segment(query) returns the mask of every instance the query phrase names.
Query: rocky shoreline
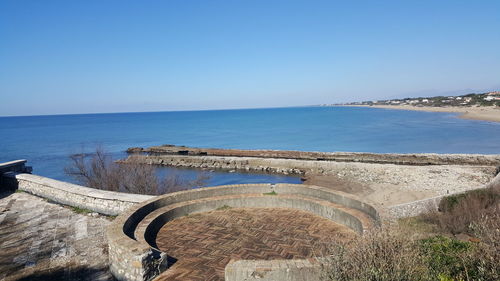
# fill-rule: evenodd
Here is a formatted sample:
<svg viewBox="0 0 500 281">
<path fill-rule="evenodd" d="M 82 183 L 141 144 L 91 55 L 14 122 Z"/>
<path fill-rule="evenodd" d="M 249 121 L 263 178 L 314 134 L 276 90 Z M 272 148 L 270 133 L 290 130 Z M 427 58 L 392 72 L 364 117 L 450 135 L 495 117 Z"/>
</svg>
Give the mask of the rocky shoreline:
<svg viewBox="0 0 500 281">
<path fill-rule="evenodd" d="M 167 145 L 158 147 L 129 149 L 130 156 L 122 162 L 134 161 L 149 164 L 210 170 L 219 169 L 301 175 L 306 183 L 323 186 L 353 194 L 383 209 L 392 206 L 483 187 L 494 178 L 500 165 L 500 155 L 436 154 L 386 154 L 364 153 L 333 153 L 286 151 L 206 149 Z"/>
</svg>

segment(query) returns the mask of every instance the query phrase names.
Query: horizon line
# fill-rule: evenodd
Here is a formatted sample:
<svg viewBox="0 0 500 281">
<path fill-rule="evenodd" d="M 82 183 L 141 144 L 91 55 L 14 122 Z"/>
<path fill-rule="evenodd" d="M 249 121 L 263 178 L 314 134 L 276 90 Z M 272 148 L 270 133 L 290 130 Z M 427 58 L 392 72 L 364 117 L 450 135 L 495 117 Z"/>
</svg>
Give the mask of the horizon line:
<svg viewBox="0 0 500 281">
<path fill-rule="evenodd" d="M 22 115 L 0 115 L 0 118 L 28 117 L 58 116 L 86 115 L 100 115 L 111 114 L 144 113 L 153 113 L 176 112 L 187 112 L 210 111 L 221 111 L 242 110 L 265 109 L 295 108 L 300 107 L 315 107 L 321 105 L 307 105 L 285 106 L 258 107 L 252 107 L 230 108 L 206 109 L 200 109 L 182 110 L 184 109 L 176 110 L 170 110 L 138 111 L 127 111 L 105 112 L 95 112 L 73 113 L 66 113 L 44 114 Z"/>
<path fill-rule="evenodd" d="M 172 110 L 132 111 L 125 111 L 103 112 L 92 112 L 70 113 L 41 114 L 25 115 L 0 115 L 0 118 L 25 117 L 59 116 L 86 115 L 94 115 L 115 114 L 138 113 L 150 113 L 173 112 L 186 112 L 209 111 L 218 111 L 241 110 L 264 109 L 293 108 L 302 107 L 313 107 L 326 105 L 331 106 L 341 106 L 346 104 L 353 103 L 351 100 L 350 102 L 334 103 L 323 103 L 307 105 L 300 105 L 260 107 L 245 107 L 225 108 L 203 109 L 186 109 Z M 443 93 L 439 95 L 425 96 L 414 97 L 398 98 L 390 98 L 384 100 L 398 100 L 413 98 L 431 98 L 445 96 L 463 96 L 471 94 L 481 94 L 498 91 L 499 90 L 479 90 L 481 91 L 469 92 L 465 94 L 460 94 L 442 95 Z M 358 102 L 365 102 L 369 100 L 363 101 L 355 101 Z M 375 99 L 378 100 L 383 100 L 385 99 Z"/>
</svg>

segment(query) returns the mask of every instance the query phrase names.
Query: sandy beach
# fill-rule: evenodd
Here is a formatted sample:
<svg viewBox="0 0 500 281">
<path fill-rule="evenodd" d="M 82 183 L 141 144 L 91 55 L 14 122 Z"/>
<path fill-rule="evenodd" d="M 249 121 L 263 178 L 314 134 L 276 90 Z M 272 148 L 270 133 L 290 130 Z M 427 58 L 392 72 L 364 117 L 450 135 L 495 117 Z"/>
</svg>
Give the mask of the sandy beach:
<svg viewBox="0 0 500 281">
<path fill-rule="evenodd" d="M 419 107 L 408 105 L 348 105 L 345 106 L 364 107 L 368 107 L 389 109 L 402 110 L 426 111 L 431 112 L 441 112 L 460 113 L 458 116 L 459 118 L 475 120 L 491 121 L 496 122 L 500 122 L 500 107 L 432 107 L 428 106 L 424 107 Z"/>
</svg>

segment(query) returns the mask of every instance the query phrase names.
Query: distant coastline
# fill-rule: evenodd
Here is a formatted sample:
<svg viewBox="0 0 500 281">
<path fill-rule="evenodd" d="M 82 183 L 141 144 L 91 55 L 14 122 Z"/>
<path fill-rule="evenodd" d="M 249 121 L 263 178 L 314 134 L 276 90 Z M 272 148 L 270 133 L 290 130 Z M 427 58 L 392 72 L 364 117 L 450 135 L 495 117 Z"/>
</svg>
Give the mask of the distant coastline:
<svg viewBox="0 0 500 281">
<path fill-rule="evenodd" d="M 456 107 L 452 106 L 444 107 L 420 106 L 406 105 L 343 105 L 341 106 L 358 107 L 367 107 L 400 110 L 426 111 L 429 112 L 442 112 L 459 113 L 458 117 L 464 119 L 500 122 L 500 108 L 495 106 L 481 107 L 477 106 L 469 107 Z"/>
<path fill-rule="evenodd" d="M 480 120 L 485 121 L 500 122 L 500 91 L 494 91 L 485 93 L 474 93 L 458 96 L 443 96 L 427 97 L 409 98 L 385 100 L 370 101 L 354 102 L 342 104 L 332 104 L 338 106 L 371 107 L 388 109 L 420 111 L 437 112 L 442 112 L 459 113 L 458 117 L 463 119 Z"/>
</svg>

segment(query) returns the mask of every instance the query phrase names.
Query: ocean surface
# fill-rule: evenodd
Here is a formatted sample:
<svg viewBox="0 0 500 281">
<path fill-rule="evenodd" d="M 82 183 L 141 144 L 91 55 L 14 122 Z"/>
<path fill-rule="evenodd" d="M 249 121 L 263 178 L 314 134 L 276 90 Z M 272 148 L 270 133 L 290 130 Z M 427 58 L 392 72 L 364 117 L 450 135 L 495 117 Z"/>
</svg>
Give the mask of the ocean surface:
<svg viewBox="0 0 500 281">
<path fill-rule="evenodd" d="M 68 156 L 75 153 L 92 152 L 97 146 L 101 146 L 116 158 L 124 157 L 126 148 L 169 144 L 205 147 L 251 149 L 274 149 L 312 151 L 344 151 L 390 153 L 474 153 L 495 154 L 500 153 L 500 123 L 459 119 L 455 113 L 443 113 L 348 107 L 299 107 L 289 108 L 199 111 L 132 113 L 7 117 L 0 117 L 0 162 L 26 158 L 36 174 L 63 180 L 74 181 L 64 173 L 64 167 L 69 164 Z M 299 177 L 288 177 L 276 175 L 220 172 L 212 172 L 208 185 L 268 182 L 300 182 Z M 166 169 L 189 177 L 195 177 L 197 171 L 182 169 Z"/>
</svg>

